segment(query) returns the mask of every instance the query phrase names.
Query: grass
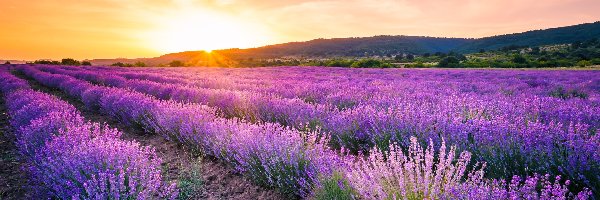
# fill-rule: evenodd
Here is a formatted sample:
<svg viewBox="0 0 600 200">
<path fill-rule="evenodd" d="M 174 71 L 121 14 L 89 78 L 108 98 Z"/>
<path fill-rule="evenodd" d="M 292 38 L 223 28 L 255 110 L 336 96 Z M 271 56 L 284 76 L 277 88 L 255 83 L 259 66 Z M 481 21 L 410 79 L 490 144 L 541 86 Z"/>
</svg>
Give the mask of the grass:
<svg viewBox="0 0 600 200">
<path fill-rule="evenodd" d="M 194 164 L 183 170 L 180 176 L 177 180 L 177 187 L 179 190 L 179 195 L 177 199 L 185 200 L 189 199 L 193 199 L 195 197 L 199 196 L 202 189 L 204 185 L 204 181 L 201 174 L 200 159 L 192 163 Z"/>
</svg>

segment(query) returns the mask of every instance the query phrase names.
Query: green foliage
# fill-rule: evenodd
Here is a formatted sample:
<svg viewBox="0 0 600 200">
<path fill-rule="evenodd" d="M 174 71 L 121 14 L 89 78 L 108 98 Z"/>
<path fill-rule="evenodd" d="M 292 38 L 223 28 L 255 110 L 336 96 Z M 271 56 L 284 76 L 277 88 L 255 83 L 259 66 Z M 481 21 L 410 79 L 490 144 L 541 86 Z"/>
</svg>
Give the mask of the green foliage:
<svg viewBox="0 0 600 200">
<path fill-rule="evenodd" d="M 183 62 L 178 60 L 175 60 L 169 63 L 170 68 L 171 67 L 183 67 L 184 65 L 184 63 Z"/>
<path fill-rule="evenodd" d="M 580 90 L 576 89 L 572 89 L 566 90 L 564 87 L 560 86 L 555 88 L 550 91 L 549 95 L 553 97 L 564 99 L 576 98 L 587 99 L 589 95 L 586 93 Z"/>
<path fill-rule="evenodd" d="M 193 199 L 194 197 L 198 197 L 204 185 L 204 182 L 202 176 L 200 165 L 201 164 L 195 163 L 184 170 L 182 170 L 182 174 L 177 180 L 177 186 L 179 193 L 177 199 L 185 200 L 189 199 Z M 195 162 L 200 162 L 199 160 Z"/>
<path fill-rule="evenodd" d="M 447 68 L 453 68 L 460 67 L 460 60 L 457 58 L 453 56 L 448 56 L 443 59 L 438 63 L 438 67 Z"/>
<path fill-rule="evenodd" d="M 78 66 L 82 64 L 78 61 L 74 59 L 70 58 L 65 58 L 61 60 L 61 64 L 64 65 Z"/>
<path fill-rule="evenodd" d="M 436 67 L 436 65 L 434 64 L 430 64 L 424 63 L 420 61 L 417 62 L 405 65 L 406 68 L 429 68 Z"/>
<path fill-rule="evenodd" d="M 513 58 L 512 60 L 514 63 L 523 64 L 527 63 L 527 59 L 523 56 L 519 54 L 516 54 Z"/>
<path fill-rule="evenodd" d="M 373 59 L 363 59 L 356 61 L 351 64 L 350 67 L 355 68 L 393 68 L 394 66 L 393 64 L 379 60 Z"/>
<path fill-rule="evenodd" d="M 344 59 L 334 59 L 327 61 L 325 64 L 325 66 L 332 67 L 348 67 L 353 66 L 351 65 L 355 62 L 354 60 Z"/>
<path fill-rule="evenodd" d="M 92 65 L 91 62 L 87 61 L 82 61 L 81 64 L 83 66 L 91 66 Z"/>
<path fill-rule="evenodd" d="M 321 181 L 322 186 L 316 190 L 314 194 L 313 199 L 318 200 L 349 200 L 354 199 L 358 196 L 356 192 L 350 186 L 348 182 L 339 172 L 335 172 L 331 177 L 327 177 L 326 179 Z"/>
<path fill-rule="evenodd" d="M 458 63 L 459 67 L 470 68 L 485 68 L 489 67 L 500 68 L 531 68 L 564 67 L 574 67 L 572 66 L 586 67 L 600 64 L 600 48 L 595 48 L 599 43 L 596 39 L 584 42 L 579 42 L 571 44 L 526 48 L 519 46 L 512 46 L 506 47 L 498 51 L 490 51 L 483 53 L 470 54 L 470 58 Z M 438 67 L 453 67 L 448 60 L 450 55 L 439 62 Z M 455 68 L 457 66 L 456 60 L 452 60 Z"/>
<path fill-rule="evenodd" d="M 37 60 L 33 62 L 33 64 L 37 64 L 52 65 L 61 65 L 61 62 L 57 61 L 47 60 Z"/>
<path fill-rule="evenodd" d="M 147 66 L 144 62 L 138 61 L 134 64 L 134 66 L 139 67 L 146 67 Z"/>
<path fill-rule="evenodd" d="M 300 64 L 298 65 L 309 66 L 317 66 L 338 67 L 342 67 L 363 68 L 392 68 L 396 67 L 394 64 L 390 63 L 390 61 L 374 59 L 370 58 L 366 58 L 358 60 L 354 59 L 350 59 L 334 58 L 335 59 L 326 60 L 322 59 L 318 60 L 298 61 Z"/>
<path fill-rule="evenodd" d="M 116 62 L 118 63 L 114 63 L 110 66 L 125 67 L 133 67 L 133 64 L 129 63 L 128 63 Z"/>
<path fill-rule="evenodd" d="M 582 67 L 591 66 L 592 64 L 592 62 L 587 60 L 581 60 L 579 61 L 578 61 L 576 65 L 580 67 Z"/>
<path fill-rule="evenodd" d="M 487 50 L 494 50 L 501 49 L 508 51 L 519 49 L 529 46 L 536 46 L 573 43 L 580 41 L 592 42 L 596 39 L 600 38 L 600 22 L 593 23 L 589 23 L 564 27 L 541 30 L 527 31 L 529 32 L 502 35 L 478 39 L 468 43 L 457 49 L 461 52 L 476 52 L 482 49 Z M 586 47 L 590 47 L 587 45 L 580 45 Z"/>
</svg>

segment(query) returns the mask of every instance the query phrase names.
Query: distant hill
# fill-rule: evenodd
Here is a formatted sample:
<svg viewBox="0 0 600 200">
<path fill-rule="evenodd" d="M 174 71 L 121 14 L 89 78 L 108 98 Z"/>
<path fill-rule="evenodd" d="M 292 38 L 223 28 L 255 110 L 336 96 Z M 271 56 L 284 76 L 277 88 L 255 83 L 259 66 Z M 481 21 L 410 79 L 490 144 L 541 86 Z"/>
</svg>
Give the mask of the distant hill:
<svg viewBox="0 0 600 200">
<path fill-rule="evenodd" d="M 220 57 L 232 60 L 250 59 L 293 58 L 318 58 L 347 57 L 383 56 L 402 54 L 417 54 L 455 51 L 462 53 L 470 53 L 479 51 L 480 49 L 493 50 L 511 46 L 532 46 L 564 44 L 595 39 L 600 39 L 600 22 L 595 22 L 564 27 L 530 31 L 525 32 L 474 39 L 460 38 L 445 38 L 414 36 L 382 36 L 326 39 L 318 39 L 302 42 L 293 42 L 246 49 L 226 49 L 212 51 Z M 116 62 L 131 63 L 141 61 L 150 66 L 156 66 L 176 60 L 200 65 L 207 62 L 215 62 L 215 58 L 203 51 L 187 51 L 185 52 L 173 53 L 153 58 L 123 59 L 96 59 L 90 61 L 95 65 L 109 65 Z M 228 62 L 218 60 L 216 62 Z"/>
<path fill-rule="evenodd" d="M 455 49 L 460 52 L 474 52 L 481 49 L 490 50 L 494 50 L 509 46 L 535 46 L 571 43 L 579 41 L 581 42 L 593 39 L 600 39 L 600 22 L 596 22 L 594 23 L 589 23 L 550 29 L 527 31 L 528 32 L 510 34 L 488 37 L 477 39 L 465 44 Z"/>
<path fill-rule="evenodd" d="M 447 52 L 460 46 L 469 43 L 473 39 L 424 37 L 418 36 L 376 36 L 372 37 L 341 38 L 327 39 L 319 39 L 303 42 L 294 42 L 247 49 L 237 49 L 219 50 L 215 52 L 234 58 L 267 58 L 290 57 L 317 57 L 348 56 L 355 57 L 379 55 L 381 56 L 390 54 L 393 55 L 402 53 L 419 54 L 431 52 Z"/>
</svg>

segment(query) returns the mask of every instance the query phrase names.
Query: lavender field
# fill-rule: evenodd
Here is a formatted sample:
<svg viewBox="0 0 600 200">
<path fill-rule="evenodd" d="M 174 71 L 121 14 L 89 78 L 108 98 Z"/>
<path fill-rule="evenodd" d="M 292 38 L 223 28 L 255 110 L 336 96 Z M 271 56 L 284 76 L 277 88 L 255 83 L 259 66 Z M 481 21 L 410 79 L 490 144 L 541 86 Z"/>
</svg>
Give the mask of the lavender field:
<svg viewBox="0 0 600 200">
<path fill-rule="evenodd" d="M 24 192 L 41 198 L 70 199 L 202 199 L 211 197 L 211 179 L 224 180 L 210 176 L 200 176 L 194 179 L 204 183 L 201 195 L 194 195 L 189 186 L 190 177 L 182 178 L 172 164 L 181 162 L 173 151 L 199 154 L 221 164 L 239 182 L 224 189 L 222 194 L 233 195 L 239 186 L 244 188 L 237 196 L 217 196 L 216 199 L 600 199 L 600 70 L 375 69 L 308 67 L 220 68 L 160 68 L 86 67 L 39 65 L 5 65 L 0 67 L 0 87 L 14 149 L 25 180 Z M 194 168 L 195 159 L 185 168 L 206 174 L 207 168 Z M 164 142 L 145 142 L 147 137 L 160 137 Z M 130 132 L 136 132 L 137 136 L 129 138 Z M 110 119 L 108 124 L 99 119 Z"/>
</svg>

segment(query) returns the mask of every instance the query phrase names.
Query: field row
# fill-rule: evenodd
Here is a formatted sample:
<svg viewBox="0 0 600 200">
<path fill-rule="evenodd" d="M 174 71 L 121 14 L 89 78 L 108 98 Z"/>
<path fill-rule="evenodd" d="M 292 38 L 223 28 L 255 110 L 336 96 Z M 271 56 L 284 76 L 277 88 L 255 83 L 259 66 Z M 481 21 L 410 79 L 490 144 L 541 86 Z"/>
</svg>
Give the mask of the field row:
<svg viewBox="0 0 600 200">
<path fill-rule="evenodd" d="M 342 110 L 322 105 L 313 105 L 297 99 L 289 99 L 243 91 L 202 88 L 180 83 L 174 84 L 179 78 L 167 78 L 142 72 L 137 75 L 120 68 L 111 73 L 108 69 L 94 70 L 67 67 L 63 68 L 41 67 L 50 72 L 64 74 L 101 84 L 121 88 L 127 88 L 166 100 L 204 104 L 213 108 L 223 116 L 230 118 L 238 118 L 261 123 L 273 122 L 303 131 L 316 130 L 321 135 L 326 135 L 330 140 L 327 144 L 336 149 L 341 147 L 353 153 L 370 151 L 373 146 L 385 152 L 391 143 L 395 143 L 405 150 L 410 146 L 409 138 L 416 135 L 422 143 L 432 138 L 437 147 L 443 138 L 462 149 L 474 153 L 474 160 L 487 163 L 487 173 L 490 178 L 509 178 L 514 174 L 523 176 L 535 173 L 560 175 L 565 176 L 577 183 L 578 187 L 599 188 L 599 136 L 595 133 L 600 123 L 599 109 L 596 90 L 589 90 L 594 82 L 583 79 L 566 80 L 562 82 L 572 82 L 589 95 L 585 98 L 575 98 L 563 99 L 534 93 L 524 93 L 514 96 L 501 93 L 488 94 L 484 93 L 448 91 L 444 92 L 416 93 L 399 96 L 389 95 L 395 101 L 383 110 L 369 104 L 362 104 Z M 425 83 L 425 87 L 429 90 L 436 88 Z M 590 78 L 590 75 L 584 74 L 579 77 Z M 541 89 L 534 87 L 533 91 Z"/>
<path fill-rule="evenodd" d="M 0 80 L 1 90 L 6 102 L 11 119 L 10 123 L 15 130 L 17 147 L 23 160 L 27 163 L 27 168 L 35 194 L 40 198 L 80 199 L 104 199 L 108 198 L 129 199 L 147 199 L 160 198 L 171 199 L 176 197 L 177 193 L 174 185 L 170 185 L 162 181 L 160 159 L 151 148 L 142 146 L 135 142 L 129 142 L 119 139 L 121 132 L 107 127 L 101 124 L 90 123 L 71 105 L 53 96 L 32 90 L 26 81 L 16 78 L 5 69 L 0 69 Z"/>
<path fill-rule="evenodd" d="M 131 126 L 140 128 L 151 134 L 157 134 L 212 155 L 227 162 L 239 172 L 265 187 L 274 188 L 289 196 L 327 198 L 331 195 L 358 195 L 368 199 L 380 199 L 401 196 L 423 198 L 524 198 L 533 196 L 544 199 L 569 196 L 584 199 L 590 194 L 586 189 L 575 197 L 568 190 L 581 191 L 583 187 L 597 188 L 598 138 L 590 133 L 598 128 L 594 121 L 594 112 L 580 112 L 566 118 L 570 124 L 551 118 L 547 121 L 522 117 L 503 121 L 499 118 L 518 116 L 513 113 L 500 111 L 508 108 L 529 114 L 513 105 L 488 110 L 499 102 L 492 102 L 487 108 L 483 102 L 468 104 L 472 99 L 459 96 L 444 102 L 437 98 L 426 102 L 407 103 L 408 95 L 401 97 L 390 95 L 385 98 L 398 98 L 390 108 L 362 103 L 341 109 L 328 102 L 307 102 L 296 97 L 289 98 L 274 94 L 233 89 L 213 89 L 184 84 L 185 79 L 165 75 L 164 82 L 158 79 L 142 80 L 144 75 L 132 76 L 134 72 L 119 68 L 111 72 L 107 69 L 79 69 L 67 67 L 31 66 L 19 66 L 14 69 L 49 87 L 60 89 L 73 97 L 81 99 L 87 106 L 115 117 Z M 311 109 L 310 113 L 319 112 L 319 117 L 310 118 L 308 125 L 301 123 L 297 125 L 276 119 L 285 119 L 303 109 Z M 530 155 L 550 159 L 541 164 Z M 565 183 L 558 175 L 571 179 L 576 184 Z M 579 100 L 573 99 L 563 101 L 580 101 L 586 104 L 593 98 Z M 488 178 L 504 178 L 512 182 L 496 181 Z M 552 175 L 541 176 L 537 175 L 529 176 L 535 172 Z M 597 104 L 590 103 L 588 107 L 597 110 Z M 457 146 L 446 148 L 446 142 Z M 296 119 L 307 120 L 302 114 Z M 360 152 L 368 154 L 363 159 Z M 527 176 L 524 181 L 520 177 Z"/>
</svg>

